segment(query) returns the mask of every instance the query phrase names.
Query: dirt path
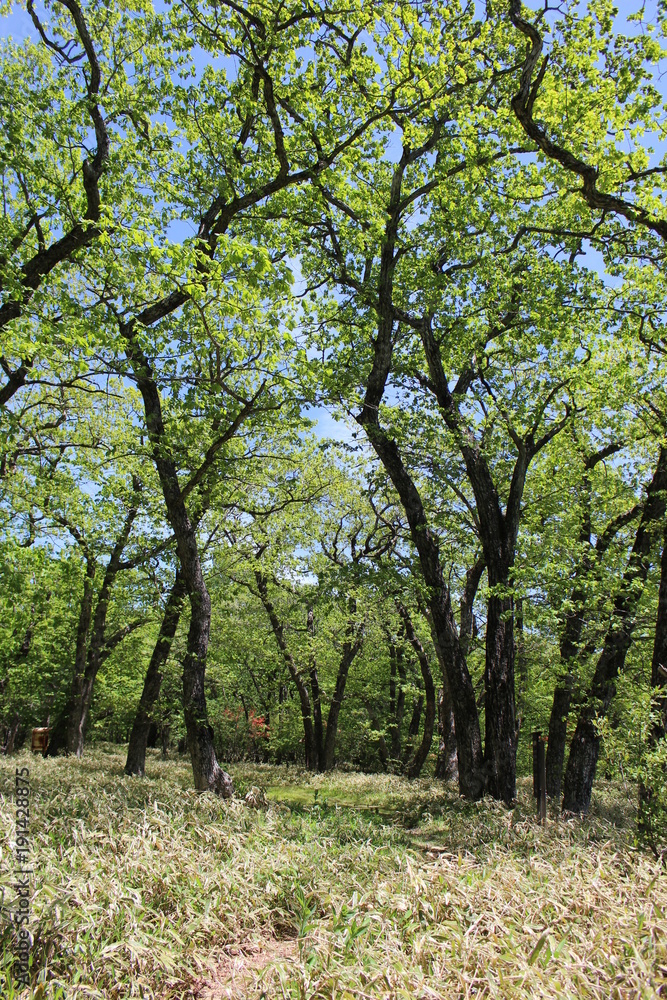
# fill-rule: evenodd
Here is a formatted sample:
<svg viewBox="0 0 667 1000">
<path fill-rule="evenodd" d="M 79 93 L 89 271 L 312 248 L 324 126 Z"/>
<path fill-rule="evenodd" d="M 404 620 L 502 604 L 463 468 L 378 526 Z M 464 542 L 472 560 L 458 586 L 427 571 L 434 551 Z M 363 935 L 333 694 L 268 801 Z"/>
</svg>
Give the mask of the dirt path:
<svg viewBox="0 0 667 1000">
<path fill-rule="evenodd" d="M 274 995 L 274 990 L 269 991 L 269 980 L 274 978 L 271 974 L 271 967 L 288 966 L 298 957 L 298 947 L 295 939 L 287 940 L 268 940 L 261 942 L 253 942 L 229 947 L 227 956 L 218 967 L 214 976 L 207 980 L 198 993 L 199 1000 L 255 1000 L 261 996 L 270 997 Z"/>
</svg>

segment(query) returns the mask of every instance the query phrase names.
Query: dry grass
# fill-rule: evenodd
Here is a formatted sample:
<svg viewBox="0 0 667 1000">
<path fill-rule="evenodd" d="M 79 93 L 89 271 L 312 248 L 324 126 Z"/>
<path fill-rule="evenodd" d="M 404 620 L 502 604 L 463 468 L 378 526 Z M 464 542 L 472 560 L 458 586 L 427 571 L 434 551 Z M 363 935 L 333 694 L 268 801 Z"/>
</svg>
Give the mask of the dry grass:
<svg viewBox="0 0 667 1000">
<path fill-rule="evenodd" d="M 32 824 L 36 879 L 32 910 L 40 979 L 34 996 L 80 998 L 260 998 L 343 1000 L 470 997 L 667 997 L 667 877 L 652 859 L 632 847 L 633 790 L 607 787 L 598 795 L 589 821 L 550 822 L 545 831 L 535 825 L 525 783 L 512 813 L 495 803 L 466 804 L 436 782 L 361 775 L 310 776 L 291 769 L 246 766 L 233 769 L 240 795 L 252 784 L 267 789 L 273 802 L 268 812 L 248 809 L 240 799 L 225 803 L 191 792 L 188 764 L 149 757 L 149 779 L 128 779 L 122 776 L 123 751 L 100 747 L 81 762 L 23 756 L 0 765 L 0 870 L 5 887 L 12 881 L 13 766 L 29 764 L 35 801 Z M 4 924 L 0 995 L 10 998 L 11 933 Z"/>
</svg>

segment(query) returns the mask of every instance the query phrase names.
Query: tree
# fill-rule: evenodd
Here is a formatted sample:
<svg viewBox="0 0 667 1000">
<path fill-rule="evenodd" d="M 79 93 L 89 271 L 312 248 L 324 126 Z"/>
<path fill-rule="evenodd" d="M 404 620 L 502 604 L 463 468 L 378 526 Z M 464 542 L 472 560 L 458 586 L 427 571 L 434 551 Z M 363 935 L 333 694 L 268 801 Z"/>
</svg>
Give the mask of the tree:
<svg viewBox="0 0 667 1000">
<path fill-rule="evenodd" d="M 559 800 L 566 745 L 567 726 L 577 668 L 582 656 L 582 638 L 587 620 L 595 609 L 595 595 L 590 592 L 590 583 L 600 574 L 600 563 L 619 531 L 641 514 L 641 506 L 636 504 L 612 518 L 592 543 L 592 489 L 591 478 L 594 469 L 608 457 L 620 451 L 621 443 L 613 443 L 583 456 L 583 473 L 581 479 L 583 497 L 578 541 L 582 548 L 581 556 L 574 570 L 571 594 L 561 616 L 561 631 L 559 642 L 561 673 L 556 683 L 549 723 L 548 744 L 546 765 L 547 781 L 547 795 Z"/>
<path fill-rule="evenodd" d="M 573 416 L 582 375 L 573 364 L 592 330 L 582 320 L 582 303 L 594 301 L 595 282 L 571 260 L 559 262 L 544 239 L 529 238 L 524 224 L 524 204 L 533 200 L 524 170 L 512 163 L 514 133 L 499 123 L 490 105 L 503 93 L 503 74 L 485 66 L 476 35 L 498 30 L 491 20 L 475 25 L 470 17 L 459 43 L 469 60 L 466 87 L 458 79 L 459 68 L 439 66 L 439 91 L 414 112 L 394 116 L 401 155 L 380 157 L 352 175 L 316 185 L 320 194 L 311 225 L 312 250 L 305 258 L 312 285 L 327 283 L 337 293 L 318 296 L 314 321 L 330 333 L 319 338 L 332 366 L 323 370 L 332 396 L 346 400 L 400 495 L 431 595 L 442 594 L 431 611 L 454 700 L 462 788 L 475 797 L 486 789 L 510 803 L 515 795 L 516 723 L 514 697 L 513 572 L 525 480 L 531 463 Z M 458 450 L 473 496 L 475 528 L 482 546 L 489 585 L 486 643 L 485 750 L 483 758 L 472 689 L 444 576 L 432 515 L 425 504 L 424 485 L 447 447 Z M 555 339 L 556 324 L 567 333 Z M 416 420 L 420 431 L 410 434 Z"/>
<path fill-rule="evenodd" d="M 667 451 L 661 446 L 655 471 L 647 490 L 647 495 L 626 570 L 614 604 L 612 619 L 593 677 L 589 697 L 580 712 L 569 755 L 564 784 L 563 811 L 588 812 L 599 753 L 600 739 L 596 723 L 607 712 L 615 691 L 615 680 L 623 667 L 631 642 L 636 620 L 636 610 L 649 570 L 654 543 L 665 515 L 667 488 Z"/>
<path fill-rule="evenodd" d="M 161 283 L 143 282 L 138 274 L 132 285 L 134 308 L 126 308 L 127 290 L 118 290 L 116 303 L 112 306 L 109 293 L 100 291 L 100 298 L 115 316 L 130 371 L 143 398 L 147 430 L 190 602 L 188 654 L 184 663 L 184 707 L 196 787 L 229 795 L 230 779 L 218 768 L 206 714 L 204 680 L 210 621 L 210 600 L 204 579 L 193 520 L 187 508 L 176 461 L 163 416 L 158 377 L 142 332 L 159 325 L 161 336 L 174 336 L 166 321 L 184 306 L 183 319 L 193 318 L 208 340 L 210 334 L 203 302 L 212 290 L 219 308 L 225 300 L 230 303 L 248 278 L 247 260 L 250 264 L 250 286 L 269 260 L 244 234 L 243 219 L 258 205 L 291 186 L 301 184 L 332 165 L 384 113 L 383 98 L 367 100 L 363 82 L 376 67 L 355 50 L 360 27 L 347 39 L 345 54 L 332 45 L 334 59 L 321 43 L 347 26 L 348 14 L 332 29 L 328 20 L 296 3 L 290 16 L 282 9 L 267 21 L 260 4 L 241 13 L 235 4 L 224 4 L 221 10 L 184 7 L 174 13 L 171 24 L 185 50 L 189 31 L 210 55 L 236 58 L 241 68 L 235 79 L 210 72 L 200 93 L 181 92 L 171 110 L 176 122 L 192 121 L 192 107 L 197 108 L 193 167 L 201 182 L 201 191 L 188 206 L 188 214 L 197 217 L 196 236 L 179 247 L 174 268 L 171 249 L 162 257 L 170 266 Z M 315 95 L 335 84 L 339 87 L 338 102 L 348 93 L 351 81 L 353 102 L 344 108 L 349 127 L 318 126 L 318 102 Z M 266 383 L 260 383 L 251 397 L 244 398 L 225 433 L 252 412 Z M 310 47 L 314 58 L 303 67 L 291 57 L 294 50 Z M 261 291 L 270 298 L 282 290 L 275 279 Z M 209 138 L 214 129 L 218 149 L 213 154 Z M 214 442 L 205 463 L 213 457 L 218 445 Z M 336 109 L 337 125 L 342 121 L 342 109 Z M 211 186 L 220 192 L 208 196 Z"/>
<path fill-rule="evenodd" d="M 313 456 L 302 478 L 303 497 L 311 504 L 307 509 L 293 496 L 287 509 L 290 521 L 257 520 L 247 544 L 243 573 L 233 569 L 233 577 L 257 597 L 266 612 L 274 638 L 299 698 L 304 737 L 306 767 L 323 771 L 333 769 L 340 711 L 343 702 L 350 668 L 363 648 L 368 610 L 368 592 L 372 587 L 372 560 L 390 550 L 396 536 L 384 516 L 386 507 L 357 494 L 349 463 L 324 470 L 325 454 L 321 453 L 318 459 Z M 276 600 L 281 591 L 292 590 L 294 577 L 316 574 L 317 586 L 304 588 L 295 603 L 305 625 L 307 645 L 295 651 L 286 632 L 298 629 L 279 608 Z M 326 720 L 323 716 L 322 661 L 328 661 L 334 634 L 337 638 L 336 669 Z M 293 553 L 298 547 L 310 552 L 307 564 L 296 567 Z M 326 492 L 317 492 L 318 480 L 323 484 L 329 479 Z M 234 538 L 233 545 L 241 554 L 241 539 Z M 342 603 L 345 609 L 337 613 L 335 608 Z M 333 458 L 333 448 L 326 457 Z"/>
<path fill-rule="evenodd" d="M 92 247 L 125 224 L 128 204 L 137 215 L 152 201 L 141 189 L 152 168 L 143 146 L 147 117 L 154 113 L 160 87 L 156 86 L 151 65 L 169 52 L 157 18 L 146 9 L 140 19 L 120 5 L 110 6 L 104 19 L 89 16 L 95 9 L 71 0 L 58 0 L 41 14 L 31 0 L 26 5 L 35 27 L 35 37 L 18 46 L 7 38 L 2 45 L 2 170 L 3 214 L 0 232 L 0 328 L 3 332 L 3 349 L 0 363 L 6 380 L 0 387 L 0 408 L 33 379 L 37 383 L 46 371 L 67 367 L 73 353 L 83 358 L 90 354 L 89 336 L 81 320 L 78 278 L 80 261 Z"/>
</svg>

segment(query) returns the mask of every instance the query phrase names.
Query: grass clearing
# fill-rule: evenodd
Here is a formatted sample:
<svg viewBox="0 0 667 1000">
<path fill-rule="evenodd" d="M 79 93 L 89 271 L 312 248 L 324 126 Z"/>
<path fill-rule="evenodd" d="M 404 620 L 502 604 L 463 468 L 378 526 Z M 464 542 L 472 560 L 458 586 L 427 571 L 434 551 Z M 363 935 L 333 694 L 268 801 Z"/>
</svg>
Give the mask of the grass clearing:
<svg viewBox="0 0 667 1000">
<path fill-rule="evenodd" d="M 123 776 L 124 748 L 96 747 L 81 761 L 19 755 L 0 764 L 0 867 L 3 889 L 3 954 L 0 971 L 0 995 L 11 998 L 12 935 L 7 923 L 14 858 L 14 767 L 29 766 L 33 798 L 31 833 L 36 874 L 32 909 L 35 967 L 41 971 L 34 997 L 93 998 L 260 998 L 361 1000 L 365 998 L 548 997 L 643 998 L 667 996 L 667 875 L 652 858 L 632 847 L 634 788 L 602 785 L 586 822 L 551 820 L 545 831 L 534 824 L 529 782 L 521 782 L 518 806 L 511 812 L 491 801 L 471 805 L 437 782 L 355 774 L 307 775 L 297 769 L 243 765 L 231 768 L 239 795 L 255 784 L 267 790 L 271 804 L 267 812 L 248 809 L 240 798 L 226 803 L 191 791 L 189 763 L 149 755 L 147 780 L 129 779 Z"/>
</svg>

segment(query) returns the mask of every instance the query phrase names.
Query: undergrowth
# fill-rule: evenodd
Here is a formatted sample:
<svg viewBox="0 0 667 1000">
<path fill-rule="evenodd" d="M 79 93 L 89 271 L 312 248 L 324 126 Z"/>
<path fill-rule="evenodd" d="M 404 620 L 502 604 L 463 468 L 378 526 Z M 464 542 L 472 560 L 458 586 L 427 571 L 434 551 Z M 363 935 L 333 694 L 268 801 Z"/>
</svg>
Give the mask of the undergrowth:
<svg viewBox="0 0 667 1000">
<path fill-rule="evenodd" d="M 544 830 L 535 824 L 528 783 L 521 784 L 518 806 L 510 811 L 493 802 L 463 803 L 452 789 L 430 779 L 411 783 L 397 777 L 344 774 L 313 776 L 294 769 L 242 765 L 232 769 L 238 795 L 254 784 L 266 789 L 271 803 L 267 812 L 248 809 L 240 797 L 226 803 L 191 791 L 189 764 L 148 756 L 148 779 L 126 779 L 122 748 L 97 747 L 82 760 L 45 760 L 25 753 L 0 763 L 0 869 L 4 888 L 0 995 L 71 1000 L 227 996 L 207 989 L 233 948 L 265 949 L 270 941 L 294 940 L 293 960 L 260 967 L 236 996 L 320 1000 L 481 997 L 667 997 L 667 879 L 658 862 L 632 845 L 635 791 L 631 786 L 601 786 L 587 821 L 551 819 Z M 33 989 L 17 993 L 11 980 L 15 939 L 11 928 L 15 766 L 29 766 L 33 798 L 31 827 L 34 891 L 32 899 Z"/>
</svg>

